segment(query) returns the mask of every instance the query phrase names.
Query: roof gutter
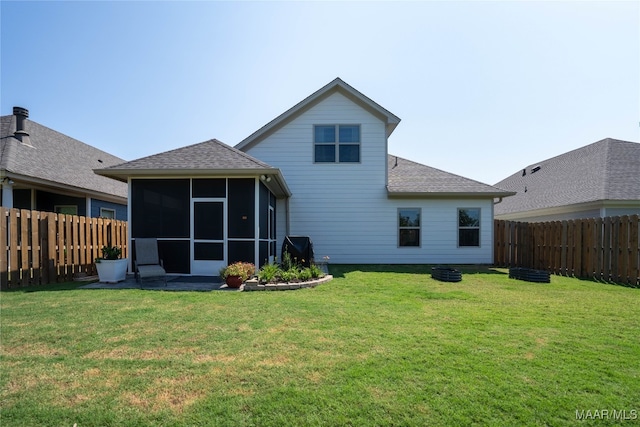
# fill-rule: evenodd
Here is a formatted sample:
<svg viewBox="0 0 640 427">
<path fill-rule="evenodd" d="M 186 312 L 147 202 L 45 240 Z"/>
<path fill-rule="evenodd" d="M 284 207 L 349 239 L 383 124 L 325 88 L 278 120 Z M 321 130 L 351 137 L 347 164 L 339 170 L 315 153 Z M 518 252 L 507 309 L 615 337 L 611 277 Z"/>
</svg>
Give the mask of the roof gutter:
<svg viewBox="0 0 640 427">
<path fill-rule="evenodd" d="M 431 199 L 440 198 L 485 198 L 489 197 L 494 198 L 501 198 L 511 196 L 517 194 L 514 192 L 404 192 L 389 190 L 387 187 L 387 194 L 389 198 L 427 198 Z"/>
<path fill-rule="evenodd" d="M 26 184 L 32 186 L 34 189 L 56 193 L 60 193 L 61 190 L 65 190 L 71 193 L 75 197 L 84 197 L 88 196 L 102 200 L 123 204 L 127 204 L 127 197 L 114 194 L 101 192 L 84 188 L 77 187 L 53 181 L 46 180 L 29 176 L 17 174 L 6 170 L 1 178 L 8 177 L 20 184 Z"/>
</svg>

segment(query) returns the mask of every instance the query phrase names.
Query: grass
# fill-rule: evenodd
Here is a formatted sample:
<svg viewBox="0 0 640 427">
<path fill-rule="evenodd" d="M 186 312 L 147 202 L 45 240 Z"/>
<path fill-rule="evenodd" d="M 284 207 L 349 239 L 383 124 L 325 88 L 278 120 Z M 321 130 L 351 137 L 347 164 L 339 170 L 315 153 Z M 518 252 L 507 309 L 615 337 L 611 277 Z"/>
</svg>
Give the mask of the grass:
<svg viewBox="0 0 640 427">
<path fill-rule="evenodd" d="M 134 290 L 79 290 L 75 284 L 1 293 L 1 328 L 0 423 L 4 426 L 152 426 L 213 425 L 218 426 L 467 425 L 576 425 L 576 411 L 625 410 L 627 419 L 640 412 L 640 290 L 553 276 L 551 284 L 536 284 L 509 279 L 503 270 L 467 269 L 461 283 L 442 283 L 431 279 L 425 266 L 333 266 L 334 280 L 317 288 L 282 292 L 161 292 Z M 621 422 L 612 418 L 579 421 L 581 425 L 612 425 Z"/>
</svg>

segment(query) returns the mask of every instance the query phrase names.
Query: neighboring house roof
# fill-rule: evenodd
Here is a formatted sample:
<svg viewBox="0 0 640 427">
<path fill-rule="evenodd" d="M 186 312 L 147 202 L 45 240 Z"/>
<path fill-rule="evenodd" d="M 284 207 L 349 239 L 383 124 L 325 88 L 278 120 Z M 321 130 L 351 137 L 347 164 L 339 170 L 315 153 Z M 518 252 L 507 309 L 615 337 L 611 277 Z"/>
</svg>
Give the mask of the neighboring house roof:
<svg viewBox="0 0 640 427">
<path fill-rule="evenodd" d="M 434 168 L 392 155 L 388 155 L 388 181 L 387 190 L 390 197 L 405 197 L 409 196 L 430 197 L 503 197 L 514 195 L 514 193 Z"/>
<path fill-rule="evenodd" d="M 239 150 L 229 146 L 215 139 L 207 141 L 172 150 L 102 169 L 96 169 L 94 173 L 125 181 L 129 177 L 156 176 L 169 176 L 186 175 L 190 176 L 233 175 L 237 176 L 262 174 L 276 177 L 272 185 L 272 191 L 279 195 L 291 195 L 279 169 L 273 167 Z"/>
<path fill-rule="evenodd" d="M 400 121 L 399 118 L 366 96 L 349 85 L 339 78 L 337 78 L 332 81 L 265 125 L 235 146 L 236 148 L 244 150 L 256 144 L 282 126 L 297 117 L 304 112 L 335 92 L 339 92 L 379 118 L 386 124 L 386 133 L 387 137 L 392 133 Z"/>
<path fill-rule="evenodd" d="M 506 199 L 495 207 L 495 215 L 505 214 L 600 201 L 640 201 L 640 144 L 608 138 L 543 161 L 533 163 L 494 185 L 518 193 L 514 196 Z"/>
<path fill-rule="evenodd" d="M 16 115 L 0 116 L 0 173 L 22 183 L 84 193 L 90 192 L 94 197 L 102 197 L 126 203 L 127 193 L 127 186 L 118 181 L 94 174 L 93 169 L 98 167 L 109 166 L 123 162 L 124 160 L 30 120 L 25 120 L 25 130 L 29 136 L 23 143 L 15 137 L 16 125 Z"/>
</svg>

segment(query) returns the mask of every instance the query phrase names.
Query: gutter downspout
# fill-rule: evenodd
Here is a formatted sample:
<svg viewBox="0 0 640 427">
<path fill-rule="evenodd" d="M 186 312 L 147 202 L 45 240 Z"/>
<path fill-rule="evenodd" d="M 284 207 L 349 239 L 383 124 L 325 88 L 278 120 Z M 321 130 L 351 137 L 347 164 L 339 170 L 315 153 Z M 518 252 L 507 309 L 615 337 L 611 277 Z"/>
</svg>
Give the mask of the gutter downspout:
<svg viewBox="0 0 640 427">
<path fill-rule="evenodd" d="M 285 236 L 291 235 L 290 234 L 290 206 L 289 202 L 290 200 L 290 196 L 285 199 L 285 232 L 286 230 Z"/>
</svg>

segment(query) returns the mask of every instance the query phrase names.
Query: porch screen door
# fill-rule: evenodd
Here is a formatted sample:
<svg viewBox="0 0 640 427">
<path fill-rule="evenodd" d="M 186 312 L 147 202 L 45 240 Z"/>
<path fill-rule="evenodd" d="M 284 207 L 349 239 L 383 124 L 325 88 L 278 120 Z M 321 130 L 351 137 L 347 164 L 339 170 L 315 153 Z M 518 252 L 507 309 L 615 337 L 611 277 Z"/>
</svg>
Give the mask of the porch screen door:
<svg viewBox="0 0 640 427">
<path fill-rule="evenodd" d="M 225 248 L 226 234 L 226 218 L 225 199 L 220 199 L 198 200 L 192 199 L 192 206 L 193 219 L 192 224 L 192 257 L 191 274 L 198 275 L 217 276 L 220 268 L 226 266 L 226 252 Z"/>
</svg>

